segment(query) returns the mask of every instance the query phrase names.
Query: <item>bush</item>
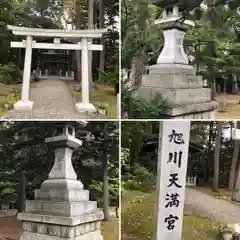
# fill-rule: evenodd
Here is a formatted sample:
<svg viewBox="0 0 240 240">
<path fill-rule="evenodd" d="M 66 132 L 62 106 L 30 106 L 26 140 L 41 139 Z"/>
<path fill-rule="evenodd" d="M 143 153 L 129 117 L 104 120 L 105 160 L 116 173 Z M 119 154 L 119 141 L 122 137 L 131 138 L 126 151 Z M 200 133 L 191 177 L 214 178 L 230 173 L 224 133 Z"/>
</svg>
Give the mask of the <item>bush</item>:
<svg viewBox="0 0 240 240">
<path fill-rule="evenodd" d="M 119 178 L 109 178 L 109 202 L 110 206 L 118 206 L 119 194 Z M 92 190 L 91 194 L 92 193 L 94 200 L 97 200 L 101 208 L 103 205 L 103 186 L 102 182 L 96 181 L 95 181 L 88 187 Z"/>
<path fill-rule="evenodd" d="M 100 79 L 97 80 L 96 83 L 101 84 L 109 85 L 111 86 L 115 86 L 115 84 L 119 82 L 119 71 L 118 66 L 114 67 L 108 70 L 107 68 L 105 72 L 99 72 L 100 76 Z"/>
<path fill-rule="evenodd" d="M 9 64 L 1 65 L 0 66 L 0 82 L 7 84 L 11 84 L 16 83 L 21 79 L 21 72 L 17 65 L 16 65 L 12 63 L 7 63 Z"/>
<path fill-rule="evenodd" d="M 122 180 L 123 188 L 130 190 L 138 190 L 146 192 L 150 190 L 154 187 L 155 187 L 155 176 L 151 173 L 144 167 L 137 164 L 136 164 L 133 169 L 133 175 L 128 179 L 124 181 L 123 182 Z"/>
<path fill-rule="evenodd" d="M 145 100 L 136 98 L 133 97 L 134 93 L 137 90 L 132 90 L 126 87 L 122 87 L 121 96 L 122 109 L 122 113 L 123 119 L 126 112 L 128 114 L 128 118 L 141 119 L 149 119 L 147 118 L 153 119 L 157 119 L 162 118 L 162 114 L 163 116 L 166 110 L 167 102 L 165 99 L 164 100 L 160 94 L 156 94 L 153 99 L 149 102 Z M 124 86 L 127 84 L 123 83 L 121 84 Z"/>
</svg>

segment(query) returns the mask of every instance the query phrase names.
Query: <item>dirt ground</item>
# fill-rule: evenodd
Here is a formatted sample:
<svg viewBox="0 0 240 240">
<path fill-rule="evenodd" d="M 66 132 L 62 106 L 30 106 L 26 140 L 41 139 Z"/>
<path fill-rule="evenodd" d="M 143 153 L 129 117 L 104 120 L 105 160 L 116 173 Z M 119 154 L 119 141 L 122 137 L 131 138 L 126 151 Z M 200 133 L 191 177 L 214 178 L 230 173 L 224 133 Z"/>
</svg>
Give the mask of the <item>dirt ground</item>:
<svg viewBox="0 0 240 240">
<path fill-rule="evenodd" d="M 216 119 L 240 119 L 240 94 L 225 94 L 227 95 L 221 94 L 216 97 L 216 99 L 220 104 L 220 108 L 221 106 L 221 105 L 225 104 L 225 108 L 224 106 L 225 111 L 223 112 L 217 112 L 216 117 Z"/>
<path fill-rule="evenodd" d="M 21 229 L 21 222 L 16 219 L 16 216 L 12 216 L 10 217 L 6 217 L 0 218 L 0 240 L 18 240 L 20 235 Z"/>
</svg>

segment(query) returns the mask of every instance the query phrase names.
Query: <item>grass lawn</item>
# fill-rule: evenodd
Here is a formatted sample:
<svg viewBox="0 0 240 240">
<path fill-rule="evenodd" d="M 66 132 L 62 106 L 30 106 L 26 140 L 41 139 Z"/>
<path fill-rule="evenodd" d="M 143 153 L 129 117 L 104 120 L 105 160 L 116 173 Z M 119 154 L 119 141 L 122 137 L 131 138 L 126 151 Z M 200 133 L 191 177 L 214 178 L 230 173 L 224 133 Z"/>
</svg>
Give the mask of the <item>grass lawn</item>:
<svg viewBox="0 0 240 240">
<path fill-rule="evenodd" d="M 0 116 L 4 115 L 8 110 L 4 108 L 3 104 L 5 103 L 9 103 L 13 104 L 19 100 L 20 98 L 20 92 L 19 94 L 17 90 L 16 92 L 16 88 L 21 88 L 21 84 L 9 85 L 5 85 L 7 84 L 0 83 Z M 16 96 L 11 96 L 10 97 L 11 93 L 16 93 Z"/>
<path fill-rule="evenodd" d="M 100 106 L 102 106 L 107 109 L 108 113 L 108 116 L 105 115 L 105 117 L 103 114 L 102 118 L 108 117 L 109 118 L 116 118 L 117 114 L 117 106 L 116 108 L 117 102 L 114 88 L 110 87 L 111 86 L 97 84 L 96 87 L 97 87 L 97 91 L 93 92 L 90 92 L 90 102 L 94 104 L 97 108 Z M 72 90 L 72 95 L 75 97 L 76 101 L 81 101 L 81 92 L 73 91 Z"/>
<path fill-rule="evenodd" d="M 101 227 L 104 239 L 105 240 L 118 240 L 119 238 L 119 218 L 114 217 L 110 217 L 108 221 L 104 222 L 103 220 L 102 224 L 102 227 Z"/>
<path fill-rule="evenodd" d="M 154 235 L 156 224 L 155 206 L 156 202 L 156 196 L 155 191 L 150 193 L 146 193 L 136 192 L 132 191 L 131 193 L 126 193 L 122 198 L 122 218 L 121 222 L 122 226 L 122 240 L 139 240 L 154 239 Z M 185 210 L 183 226 L 183 240 L 217 240 L 219 236 L 220 226 L 206 218 L 198 216 L 199 215 L 195 214 L 193 209 L 188 209 L 188 206 Z"/>
</svg>

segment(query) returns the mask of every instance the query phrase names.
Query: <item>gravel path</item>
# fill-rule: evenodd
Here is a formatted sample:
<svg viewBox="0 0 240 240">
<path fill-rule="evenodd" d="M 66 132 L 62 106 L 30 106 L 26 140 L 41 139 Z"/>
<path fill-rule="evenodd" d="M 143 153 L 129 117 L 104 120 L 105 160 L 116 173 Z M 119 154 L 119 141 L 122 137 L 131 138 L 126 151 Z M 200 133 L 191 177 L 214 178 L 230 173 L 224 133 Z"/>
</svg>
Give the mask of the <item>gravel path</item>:
<svg viewBox="0 0 240 240">
<path fill-rule="evenodd" d="M 6 119 L 81 119 L 92 118 L 86 115 L 77 113 L 75 110 L 72 96 L 66 84 L 62 80 L 52 79 L 48 79 L 46 80 L 42 80 L 36 83 L 34 87 L 30 91 L 30 100 L 34 101 L 34 106 L 32 111 L 20 111 L 12 110 L 8 112 L 7 116 L 3 117 Z"/>
<path fill-rule="evenodd" d="M 222 200 L 206 194 L 194 189 L 188 188 L 186 192 L 185 204 L 193 206 L 193 208 L 197 210 L 196 211 L 201 213 L 206 216 L 212 219 L 218 220 L 222 222 L 229 223 L 235 223 L 240 222 L 240 207 L 225 200 Z"/>
</svg>

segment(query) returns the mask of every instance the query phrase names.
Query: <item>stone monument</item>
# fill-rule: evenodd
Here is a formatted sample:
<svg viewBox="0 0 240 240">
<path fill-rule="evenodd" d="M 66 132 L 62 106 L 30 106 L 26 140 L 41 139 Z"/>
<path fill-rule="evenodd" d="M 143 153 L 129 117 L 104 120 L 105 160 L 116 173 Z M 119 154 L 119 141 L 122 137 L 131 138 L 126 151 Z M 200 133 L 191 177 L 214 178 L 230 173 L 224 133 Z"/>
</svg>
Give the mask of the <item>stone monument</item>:
<svg viewBox="0 0 240 240">
<path fill-rule="evenodd" d="M 196 69 L 192 66 L 189 65 L 189 61 L 183 47 L 184 36 L 187 29 L 194 26 L 194 22 L 187 20 L 182 20 L 182 9 L 186 9 L 191 10 L 191 1 L 169 0 L 152 0 L 152 3 L 163 8 L 162 18 L 155 21 L 163 31 L 164 39 L 164 46 L 162 51 L 157 60 L 157 63 L 149 68 L 149 74 L 142 77 L 142 82 L 141 86 L 136 93 L 136 97 L 149 101 L 151 101 L 157 93 L 162 95 L 163 98 L 168 100 L 168 104 L 165 115 L 161 117 L 163 118 L 194 119 L 215 119 L 215 112 L 218 107 L 218 103 L 211 100 L 211 88 L 203 88 L 203 82 L 202 77 L 196 75 Z"/>
<path fill-rule="evenodd" d="M 71 161 L 73 150 L 81 145 L 83 142 L 75 137 L 75 128 L 71 123 L 65 122 L 55 129 L 53 137 L 48 138 L 44 141 L 52 146 L 55 150 L 55 162 L 49 174 L 49 179 L 43 182 L 40 189 L 35 190 L 35 200 L 26 201 L 26 212 L 18 214 L 18 219 L 22 221 L 22 225 L 23 231 L 19 240 L 103 240 L 103 239 L 100 229 L 100 224 L 103 217 L 103 213 L 97 210 L 97 203 L 93 201 L 89 201 L 89 191 L 83 189 L 83 184 L 78 180 Z"/>
<path fill-rule="evenodd" d="M 157 182 L 157 207 L 156 240 L 182 240 L 182 234 L 183 212 L 185 199 L 186 177 L 188 162 L 189 140 L 191 121 L 160 121 L 159 142 L 158 159 Z"/>
</svg>

